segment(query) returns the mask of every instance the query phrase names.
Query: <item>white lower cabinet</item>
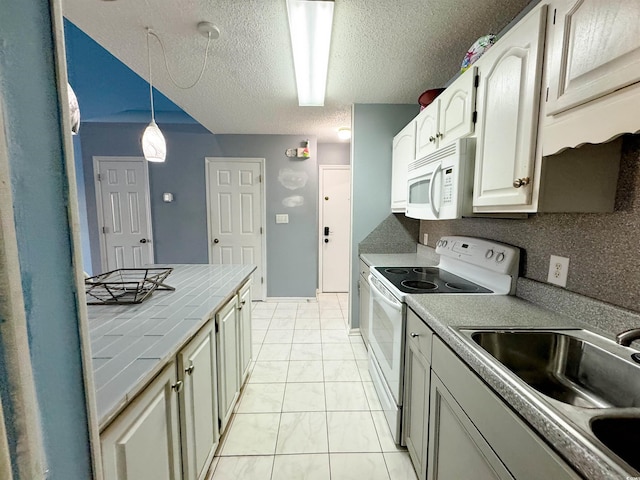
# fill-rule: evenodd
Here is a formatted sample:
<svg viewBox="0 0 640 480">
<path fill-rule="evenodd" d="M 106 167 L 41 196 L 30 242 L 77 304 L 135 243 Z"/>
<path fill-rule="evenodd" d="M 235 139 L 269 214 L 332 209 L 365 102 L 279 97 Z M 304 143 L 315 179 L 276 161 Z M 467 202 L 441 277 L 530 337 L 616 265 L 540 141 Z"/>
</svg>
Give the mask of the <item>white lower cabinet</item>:
<svg viewBox="0 0 640 480">
<path fill-rule="evenodd" d="M 251 296 L 251 280 L 241 288 L 238 295 L 239 321 L 238 325 L 239 329 L 240 351 L 240 359 L 241 383 L 243 385 L 249 373 L 251 363 L 252 341 L 251 316 L 252 297 Z"/>
<path fill-rule="evenodd" d="M 180 439 L 178 405 L 178 391 L 181 385 L 177 380 L 175 363 L 171 362 L 162 372 L 101 434 L 101 445 L 104 479 L 109 480 L 177 480 L 182 479 L 180 451 Z"/>
<path fill-rule="evenodd" d="M 219 311 L 216 315 L 217 331 L 218 401 L 218 414 L 220 421 L 220 431 L 224 430 L 230 418 L 240 390 L 239 354 L 238 319 L 237 297 L 233 296 Z"/>
<path fill-rule="evenodd" d="M 213 321 L 210 321 L 198 335 L 178 354 L 178 373 L 182 376 L 184 385 L 179 397 L 180 403 L 180 416 L 184 480 L 200 480 L 204 478 L 218 443 L 220 435 L 218 427 L 218 414 L 216 388 L 217 383 L 216 366 L 216 341 Z"/>
<path fill-rule="evenodd" d="M 370 288 L 368 282 L 369 266 L 360 259 L 360 274 L 358 287 L 359 295 L 359 331 L 368 350 L 369 347 L 369 316 Z"/>
</svg>

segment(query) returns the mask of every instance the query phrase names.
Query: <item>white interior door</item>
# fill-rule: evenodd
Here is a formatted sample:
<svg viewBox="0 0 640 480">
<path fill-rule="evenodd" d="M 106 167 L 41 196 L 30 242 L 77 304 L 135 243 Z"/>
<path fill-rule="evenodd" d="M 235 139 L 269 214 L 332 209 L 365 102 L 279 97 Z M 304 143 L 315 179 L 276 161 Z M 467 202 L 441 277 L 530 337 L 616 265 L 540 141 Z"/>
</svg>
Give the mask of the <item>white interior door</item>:
<svg viewBox="0 0 640 480">
<path fill-rule="evenodd" d="M 319 167 L 320 179 L 320 279 L 319 283 L 321 292 L 349 292 L 349 250 L 350 228 L 350 167 L 338 165 L 322 165 Z"/>
<path fill-rule="evenodd" d="M 266 248 L 264 232 L 264 189 L 262 180 L 264 176 L 264 159 L 224 158 L 206 158 L 208 216 L 209 236 L 209 261 L 213 264 L 256 264 L 258 269 L 254 272 L 254 290 L 256 299 L 264 300 L 266 290 L 264 261 Z"/>
<path fill-rule="evenodd" d="M 150 209 L 148 174 L 148 167 L 144 158 L 130 157 L 94 157 L 94 171 L 96 175 L 96 190 L 102 264 L 103 272 L 121 268 L 137 268 L 154 263 Z"/>
</svg>

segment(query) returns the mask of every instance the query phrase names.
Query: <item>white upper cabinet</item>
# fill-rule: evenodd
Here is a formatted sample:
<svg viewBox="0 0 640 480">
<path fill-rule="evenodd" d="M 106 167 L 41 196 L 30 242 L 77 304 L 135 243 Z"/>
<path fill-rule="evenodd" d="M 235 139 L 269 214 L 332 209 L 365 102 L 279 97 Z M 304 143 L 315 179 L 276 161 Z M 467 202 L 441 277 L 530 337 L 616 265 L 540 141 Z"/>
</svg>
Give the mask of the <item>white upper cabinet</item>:
<svg viewBox="0 0 640 480">
<path fill-rule="evenodd" d="M 415 160 L 415 151 L 416 147 L 415 138 L 415 129 L 416 125 L 415 121 L 412 121 L 393 138 L 392 155 L 391 211 L 403 213 L 406 209 L 407 195 L 408 167 L 409 163 Z"/>
<path fill-rule="evenodd" d="M 536 145 L 541 78 L 543 45 L 546 17 L 546 6 L 541 6 L 531 12 L 491 48 L 476 64 L 479 74 L 477 109 L 478 113 L 475 175 L 473 208 L 486 206 L 497 207 L 507 205 L 525 206 L 531 203 L 532 180 L 536 154 Z"/>
<path fill-rule="evenodd" d="M 459 138 L 469 135 L 474 131 L 475 87 L 476 67 L 474 66 L 465 72 L 457 79 L 438 97 L 416 117 L 416 147 L 415 158 L 422 158 L 435 150 L 441 145 L 447 144 Z"/>
<path fill-rule="evenodd" d="M 554 15 L 549 27 L 547 65 L 548 96 L 546 107 L 545 128 L 543 132 L 543 155 L 549 155 L 567 147 L 574 147 L 584 143 L 601 143 L 621 134 L 640 130 L 640 117 L 637 112 L 640 101 L 640 19 L 640 2 L 636 0 L 555 0 L 551 6 Z"/>
</svg>

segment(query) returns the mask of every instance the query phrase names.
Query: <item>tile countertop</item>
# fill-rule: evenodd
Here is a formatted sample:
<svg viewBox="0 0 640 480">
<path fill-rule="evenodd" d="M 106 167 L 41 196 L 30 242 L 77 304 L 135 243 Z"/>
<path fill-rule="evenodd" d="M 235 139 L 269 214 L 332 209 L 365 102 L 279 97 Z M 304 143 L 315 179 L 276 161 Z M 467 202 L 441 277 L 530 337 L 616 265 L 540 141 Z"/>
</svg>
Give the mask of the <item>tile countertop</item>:
<svg viewBox="0 0 640 480">
<path fill-rule="evenodd" d="M 405 301 L 461 359 L 515 411 L 523 418 L 579 472 L 586 478 L 597 480 L 629 478 L 613 466 L 606 463 L 594 452 L 594 448 L 589 439 L 578 432 L 567 422 L 551 418 L 533 402 L 501 378 L 500 372 L 493 369 L 477 348 L 469 346 L 451 327 L 504 327 L 583 328 L 612 337 L 611 332 L 604 331 L 598 321 L 590 324 L 550 310 L 523 299 L 511 296 L 457 295 L 408 295 Z M 539 289 L 543 294 L 548 288 L 559 289 L 525 279 L 520 279 L 518 289 L 522 281 L 527 289 Z M 595 301 L 567 292 L 579 310 L 581 297 L 587 305 Z M 638 323 L 638 315 L 628 311 L 629 321 Z M 601 308 L 618 309 L 607 305 Z"/>
<path fill-rule="evenodd" d="M 137 305 L 89 305 L 88 310 L 91 351 L 98 420 L 101 431 L 146 386 L 211 317 L 241 286 L 256 268 L 252 265 L 154 265 L 154 267 L 173 267 L 173 272 L 165 279 L 166 284 L 174 287 L 176 291 L 155 291 L 149 299 Z"/>
</svg>

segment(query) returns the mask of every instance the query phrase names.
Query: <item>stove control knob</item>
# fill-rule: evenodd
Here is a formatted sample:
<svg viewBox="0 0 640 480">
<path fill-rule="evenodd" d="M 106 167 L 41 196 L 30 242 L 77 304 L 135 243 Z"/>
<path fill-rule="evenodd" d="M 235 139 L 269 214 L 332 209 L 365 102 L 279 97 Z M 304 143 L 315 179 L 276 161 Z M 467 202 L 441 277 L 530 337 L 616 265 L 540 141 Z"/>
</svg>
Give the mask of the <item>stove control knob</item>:
<svg viewBox="0 0 640 480">
<path fill-rule="evenodd" d="M 489 249 L 485 254 L 485 258 L 487 259 L 491 259 L 494 255 L 494 251 L 491 249 Z"/>
<path fill-rule="evenodd" d="M 438 246 L 436 247 L 441 247 L 442 245 L 442 240 L 438 240 L 436 245 Z"/>
<path fill-rule="evenodd" d="M 442 243 L 442 247 L 446 247 L 448 242 L 447 240 L 443 240 L 441 241 Z"/>
<path fill-rule="evenodd" d="M 504 253 L 499 253 L 496 257 L 496 262 L 499 263 L 503 261 L 504 261 L 505 257 Z"/>
</svg>

